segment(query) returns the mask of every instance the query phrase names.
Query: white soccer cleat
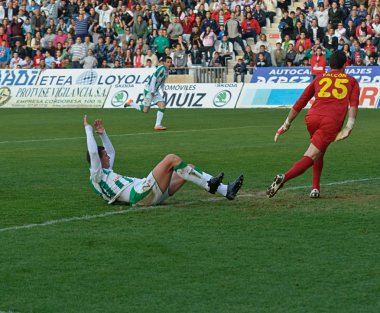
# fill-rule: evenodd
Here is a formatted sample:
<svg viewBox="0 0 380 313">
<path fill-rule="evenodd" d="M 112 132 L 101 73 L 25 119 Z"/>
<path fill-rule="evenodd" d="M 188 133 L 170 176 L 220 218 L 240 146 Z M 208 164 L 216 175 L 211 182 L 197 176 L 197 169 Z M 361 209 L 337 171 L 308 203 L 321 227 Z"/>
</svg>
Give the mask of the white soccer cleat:
<svg viewBox="0 0 380 313">
<path fill-rule="evenodd" d="M 309 198 L 319 198 L 320 196 L 320 191 L 317 189 L 312 189 L 312 190 L 309 196 L 311 197 Z"/>
<path fill-rule="evenodd" d="M 268 188 L 266 192 L 267 196 L 270 198 L 274 196 L 278 191 L 278 190 L 282 188 L 283 184 L 284 184 L 285 176 L 284 174 L 279 174 L 277 175 L 276 175 L 273 182 Z"/>
<path fill-rule="evenodd" d="M 161 131 L 163 131 L 167 130 L 167 127 L 160 125 L 156 125 L 154 128 L 154 130 Z"/>
</svg>

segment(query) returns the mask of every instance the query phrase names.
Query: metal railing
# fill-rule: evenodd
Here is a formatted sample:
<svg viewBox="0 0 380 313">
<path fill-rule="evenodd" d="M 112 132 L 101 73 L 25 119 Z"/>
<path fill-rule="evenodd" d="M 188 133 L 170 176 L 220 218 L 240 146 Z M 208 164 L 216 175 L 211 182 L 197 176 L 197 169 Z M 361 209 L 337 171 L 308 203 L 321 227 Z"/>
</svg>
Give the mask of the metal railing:
<svg viewBox="0 0 380 313">
<path fill-rule="evenodd" d="M 225 67 L 214 67 L 190 66 L 192 67 L 180 68 L 175 68 L 169 73 L 172 75 L 189 75 L 192 77 L 193 83 L 226 83 L 227 79 L 228 69 Z"/>
</svg>

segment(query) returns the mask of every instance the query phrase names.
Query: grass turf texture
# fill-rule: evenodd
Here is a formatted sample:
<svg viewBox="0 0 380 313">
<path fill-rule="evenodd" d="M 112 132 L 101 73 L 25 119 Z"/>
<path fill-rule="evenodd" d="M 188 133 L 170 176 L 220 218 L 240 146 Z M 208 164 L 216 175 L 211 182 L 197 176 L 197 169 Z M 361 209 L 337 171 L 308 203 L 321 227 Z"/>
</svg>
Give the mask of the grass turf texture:
<svg viewBox="0 0 380 313">
<path fill-rule="evenodd" d="M 264 192 L 275 174 L 288 169 L 304 152 L 309 142 L 302 115 L 276 145 L 272 138 L 287 114 L 287 110 L 168 110 L 164 122 L 170 129 L 166 132 L 153 132 L 155 110 L 146 115 L 132 110 L 4 110 L 0 111 L 0 158 L 1 164 L 0 207 L 0 311 L 50 313 L 113 312 L 380 312 L 380 195 L 378 158 L 380 154 L 378 139 L 380 111 L 360 110 L 356 127 L 348 140 L 333 144 L 327 152 L 322 184 L 369 178 L 377 179 L 322 187 L 322 199 L 314 200 L 308 198 L 310 188 L 291 188 L 311 185 L 311 171 L 287 184 L 273 199 L 267 199 Z M 116 149 L 115 171 L 142 178 L 167 153 L 177 153 L 185 160 L 212 174 L 225 170 L 225 181 L 232 180 L 243 172 L 246 178 L 241 194 L 235 201 L 224 200 L 208 194 L 189 184 L 163 206 L 137 211 L 126 211 L 129 207 L 120 205 L 109 206 L 94 194 L 88 183 L 88 166 L 85 161 L 85 140 L 82 119 L 86 112 L 91 120 L 101 117 Z M 119 210 L 122 214 L 88 220 L 81 220 L 28 229 L 1 231 L 5 228 L 67 218 L 101 214 Z"/>
</svg>

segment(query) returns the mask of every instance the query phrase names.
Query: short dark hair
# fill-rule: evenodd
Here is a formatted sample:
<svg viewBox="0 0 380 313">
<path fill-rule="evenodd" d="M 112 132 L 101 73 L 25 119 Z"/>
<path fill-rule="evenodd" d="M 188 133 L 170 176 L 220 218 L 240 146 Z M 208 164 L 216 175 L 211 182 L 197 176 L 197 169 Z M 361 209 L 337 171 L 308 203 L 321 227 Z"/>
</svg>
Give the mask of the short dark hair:
<svg viewBox="0 0 380 313">
<path fill-rule="evenodd" d="M 102 152 L 106 149 L 102 146 L 97 146 L 98 154 L 100 159 L 101 159 L 103 154 Z M 88 149 L 87 152 L 87 160 L 89 164 L 91 164 L 91 160 L 90 155 Z"/>
<path fill-rule="evenodd" d="M 165 63 L 168 59 L 172 60 L 173 59 L 169 56 L 165 56 L 163 60 Z"/>
<path fill-rule="evenodd" d="M 330 58 L 330 65 L 331 69 L 342 69 L 347 60 L 346 54 L 342 51 L 334 51 Z"/>
</svg>

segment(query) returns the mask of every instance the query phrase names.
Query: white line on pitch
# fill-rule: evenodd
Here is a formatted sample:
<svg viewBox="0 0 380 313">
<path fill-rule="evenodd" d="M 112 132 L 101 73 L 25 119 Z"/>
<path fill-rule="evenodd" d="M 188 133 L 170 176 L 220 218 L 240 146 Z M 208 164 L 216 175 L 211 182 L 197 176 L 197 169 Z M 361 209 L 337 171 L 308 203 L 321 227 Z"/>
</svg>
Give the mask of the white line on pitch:
<svg viewBox="0 0 380 313">
<path fill-rule="evenodd" d="M 120 215 L 133 212 L 144 211 L 160 208 L 170 207 L 170 205 L 162 205 L 158 206 L 137 207 L 124 210 L 114 211 L 104 213 L 95 215 L 87 215 L 60 219 L 47 221 L 42 223 L 26 224 L 27 225 L 13 226 L 4 228 L 0 228 L 0 232 L 3 232 L 15 230 L 28 229 L 37 227 L 41 227 L 70 222 L 77 221 L 81 221 L 107 217 L 109 216 Z M 380 180 L 380 177 L 375 177 L 371 178 L 367 178 L 350 180 L 340 181 L 323 184 L 323 186 L 341 185 L 360 182 L 364 182 L 376 180 Z M 223 197 L 216 198 L 210 198 L 203 200 L 184 202 L 182 205 L 184 206 L 196 203 L 203 202 L 214 202 L 224 200 L 226 199 Z M 306 186 L 298 186 L 285 188 L 281 191 L 294 190 L 306 188 L 310 188 L 310 185 Z M 251 193 L 238 196 L 241 197 L 250 197 Z"/>
<path fill-rule="evenodd" d="M 229 127 L 221 128 L 199 129 L 194 129 L 173 131 L 157 132 L 158 131 L 152 132 L 131 133 L 123 134 L 119 134 L 109 135 L 109 137 L 120 137 L 129 136 L 148 135 L 159 134 L 157 133 L 164 134 L 175 134 L 179 133 L 200 132 L 209 131 L 230 130 L 250 128 L 262 128 L 273 127 L 266 125 L 267 126 L 251 125 L 252 126 Z M 9 141 L 0 141 L 0 144 L 15 143 L 27 143 L 38 142 L 57 141 L 74 140 L 83 139 L 87 138 L 84 135 L 79 137 L 69 137 L 55 138 L 37 139 L 33 139 Z"/>
</svg>

